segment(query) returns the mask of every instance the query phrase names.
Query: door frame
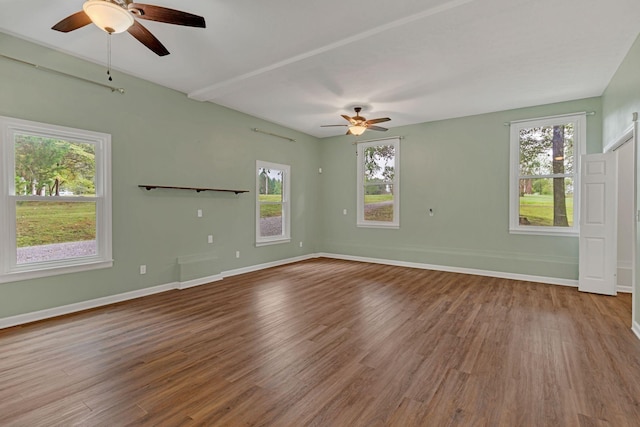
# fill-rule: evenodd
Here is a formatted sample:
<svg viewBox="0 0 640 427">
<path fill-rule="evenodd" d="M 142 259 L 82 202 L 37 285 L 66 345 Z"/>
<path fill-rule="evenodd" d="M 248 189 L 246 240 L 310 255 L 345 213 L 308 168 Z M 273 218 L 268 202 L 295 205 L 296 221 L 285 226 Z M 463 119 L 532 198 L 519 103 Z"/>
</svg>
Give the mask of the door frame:
<svg viewBox="0 0 640 427">
<path fill-rule="evenodd" d="M 632 236 L 634 236 L 634 243 L 632 246 L 632 263 L 631 267 L 632 271 L 632 328 L 636 334 L 640 337 L 640 331 L 635 321 L 637 311 L 639 308 L 636 303 L 636 296 L 640 290 L 640 285 L 637 280 L 637 261 L 638 251 L 637 246 L 638 226 L 637 226 L 640 209 L 638 205 L 638 158 L 639 154 L 638 133 L 638 113 L 633 113 L 633 124 L 625 130 L 623 134 L 608 144 L 603 149 L 603 153 L 608 153 L 614 151 L 630 140 L 633 148 L 633 189 L 632 193 L 635 219 L 632 223 Z"/>
</svg>

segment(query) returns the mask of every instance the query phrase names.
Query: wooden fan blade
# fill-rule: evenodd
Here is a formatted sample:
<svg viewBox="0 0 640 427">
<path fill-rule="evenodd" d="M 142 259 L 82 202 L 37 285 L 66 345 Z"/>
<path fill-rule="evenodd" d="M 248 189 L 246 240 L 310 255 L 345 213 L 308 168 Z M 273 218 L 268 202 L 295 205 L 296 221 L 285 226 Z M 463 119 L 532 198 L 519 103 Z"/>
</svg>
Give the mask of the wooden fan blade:
<svg viewBox="0 0 640 427">
<path fill-rule="evenodd" d="M 346 125 L 322 125 L 319 127 L 341 127 L 350 126 L 345 124 Z"/>
<path fill-rule="evenodd" d="M 387 131 L 388 129 L 383 127 L 377 126 L 367 126 L 367 129 L 370 130 L 383 131 Z"/>
<path fill-rule="evenodd" d="M 160 22 L 178 25 L 205 28 L 206 26 L 204 18 L 200 16 L 181 11 L 158 6 L 138 3 L 132 3 L 128 5 L 128 9 L 134 13 L 138 18 Z"/>
<path fill-rule="evenodd" d="M 92 22 L 88 15 L 82 10 L 65 18 L 53 26 L 52 29 L 58 31 L 66 33 L 83 27 L 91 23 Z"/>
<path fill-rule="evenodd" d="M 341 117 L 342 117 L 349 122 L 349 123 L 354 124 L 355 122 L 352 118 L 346 115 L 341 115 Z"/>
<path fill-rule="evenodd" d="M 169 52 L 155 36 L 148 30 L 138 22 L 135 20 L 133 25 L 127 29 L 127 32 L 159 56 L 164 56 L 169 54 Z"/>
<path fill-rule="evenodd" d="M 368 124 L 373 124 L 385 122 L 392 120 L 389 118 L 376 118 L 378 119 L 374 119 L 368 120 L 365 122 Z"/>
</svg>

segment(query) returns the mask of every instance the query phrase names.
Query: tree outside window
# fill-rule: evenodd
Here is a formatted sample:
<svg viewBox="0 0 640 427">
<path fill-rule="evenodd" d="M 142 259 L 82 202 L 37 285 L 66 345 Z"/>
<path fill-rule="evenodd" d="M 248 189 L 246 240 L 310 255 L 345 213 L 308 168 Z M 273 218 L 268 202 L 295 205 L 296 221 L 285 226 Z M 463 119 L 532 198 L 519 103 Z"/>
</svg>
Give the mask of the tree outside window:
<svg viewBox="0 0 640 427">
<path fill-rule="evenodd" d="M 585 144 L 584 119 L 582 115 L 565 117 L 541 119 L 512 125 L 512 162 L 518 162 L 512 166 L 511 183 L 513 189 L 511 195 L 511 232 L 527 231 L 562 230 L 573 232 L 577 231 L 578 188 L 578 160 Z"/>
<path fill-rule="evenodd" d="M 15 177 L 15 196 L 39 196 L 39 198 L 27 200 L 17 200 L 16 205 L 16 230 L 17 264 L 21 264 L 96 255 L 96 201 L 78 201 L 78 197 L 95 196 L 95 148 L 94 144 L 29 135 L 17 134 L 14 141 Z"/>
<path fill-rule="evenodd" d="M 384 227 L 399 228 L 399 185 L 398 164 L 399 142 L 397 138 L 392 139 L 359 144 L 358 149 L 358 226 L 369 227 Z"/>
<path fill-rule="evenodd" d="M 289 212 L 290 207 L 289 200 L 289 186 L 290 166 L 259 161 L 256 166 L 257 170 L 256 183 L 257 194 L 256 207 L 257 214 L 256 219 L 256 244 L 258 245 L 288 242 L 290 225 Z"/>
<path fill-rule="evenodd" d="M 0 196 L 3 201 L 0 211 L 0 225 L 3 229 L 0 256 L 0 282 L 18 280 L 111 266 L 111 213 L 110 168 L 110 135 L 106 134 L 8 118 L 0 116 L 0 150 L 5 161 L 0 165 Z"/>
</svg>

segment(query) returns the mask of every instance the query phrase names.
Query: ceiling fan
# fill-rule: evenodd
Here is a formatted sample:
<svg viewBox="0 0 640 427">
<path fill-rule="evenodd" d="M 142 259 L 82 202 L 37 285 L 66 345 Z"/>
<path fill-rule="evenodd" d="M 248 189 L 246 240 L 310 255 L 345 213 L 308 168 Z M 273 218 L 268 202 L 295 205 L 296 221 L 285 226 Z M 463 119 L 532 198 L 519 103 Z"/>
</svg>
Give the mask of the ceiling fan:
<svg viewBox="0 0 640 427">
<path fill-rule="evenodd" d="M 185 12 L 158 6 L 136 3 L 131 0 L 88 0 L 83 5 L 83 9 L 65 18 L 51 28 L 61 32 L 69 32 L 93 23 L 104 31 L 110 34 L 120 33 L 126 31 L 159 56 L 169 55 L 169 51 L 165 47 L 152 33 L 134 18 L 142 19 L 178 25 L 205 28 L 205 21 L 203 17 Z"/>
<path fill-rule="evenodd" d="M 392 120 L 389 118 L 380 118 L 368 120 L 364 117 L 359 115 L 362 107 L 357 106 L 353 108 L 357 115 L 351 117 L 344 115 L 340 116 L 349 122 L 349 124 L 333 125 L 323 125 L 320 127 L 348 126 L 347 135 L 353 135 L 358 136 L 363 134 L 367 130 L 386 131 L 389 129 L 379 126 L 375 126 L 375 124 Z"/>
</svg>

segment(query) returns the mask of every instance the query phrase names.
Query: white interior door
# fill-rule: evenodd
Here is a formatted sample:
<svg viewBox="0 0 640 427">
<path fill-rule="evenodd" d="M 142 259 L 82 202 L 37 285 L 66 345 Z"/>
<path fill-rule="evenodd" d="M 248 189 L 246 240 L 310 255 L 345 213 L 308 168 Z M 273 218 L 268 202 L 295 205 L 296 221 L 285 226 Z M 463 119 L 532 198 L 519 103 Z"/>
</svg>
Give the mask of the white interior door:
<svg viewBox="0 0 640 427">
<path fill-rule="evenodd" d="M 579 246 L 579 291 L 611 295 L 616 295 L 617 249 L 617 199 L 616 176 L 616 158 L 614 153 L 582 155 L 581 174 L 580 229 Z"/>
</svg>

